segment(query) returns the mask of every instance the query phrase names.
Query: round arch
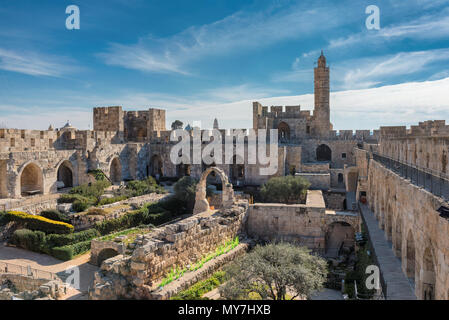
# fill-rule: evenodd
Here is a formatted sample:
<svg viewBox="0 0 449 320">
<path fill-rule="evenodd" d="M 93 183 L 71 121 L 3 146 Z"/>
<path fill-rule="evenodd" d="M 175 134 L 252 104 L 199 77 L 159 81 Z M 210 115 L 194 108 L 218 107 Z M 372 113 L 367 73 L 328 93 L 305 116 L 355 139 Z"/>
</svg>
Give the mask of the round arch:
<svg viewBox="0 0 449 320">
<path fill-rule="evenodd" d="M 318 146 L 316 150 L 316 157 L 317 161 L 329 161 L 329 163 L 332 159 L 332 152 L 330 148 L 330 147 L 325 144 L 322 144 Z"/>
<path fill-rule="evenodd" d="M 290 128 L 288 124 L 285 122 L 283 121 L 279 123 L 277 128 L 278 130 L 278 137 L 279 141 L 284 142 L 286 142 L 290 140 Z"/>
<path fill-rule="evenodd" d="M 385 228 L 386 232 L 387 240 L 392 241 L 392 233 L 393 229 L 392 224 L 392 212 L 391 207 L 392 206 L 388 205 L 386 213 L 386 221 Z"/>
<path fill-rule="evenodd" d="M 400 215 L 401 214 L 397 214 L 395 219 L 394 220 L 394 226 L 393 243 L 396 255 L 400 258 L 402 259 L 402 219 Z"/>
<path fill-rule="evenodd" d="M 202 212 L 209 211 L 209 203 L 206 198 L 207 177 L 213 172 L 221 178 L 222 186 L 222 204 L 223 208 L 227 208 L 231 206 L 234 202 L 234 193 L 232 185 L 229 181 L 224 171 L 216 167 L 208 167 L 202 174 L 200 180 L 197 185 L 196 190 L 195 202 L 194 211 L 194 215 Z"/>
<path fill-rule="evenodd" d="M 431 247 L 427 247 L 424 252 L 423 259 L 423 272 L 421 280 L 422 281 L 421 285 L 422 291 L 422 300 L 434 300 L 435 298 L 436 271 L 434 255 L 432 251 Z"/>
<path fill-rule="evenodd" d="M 116 156 L 111 160 L 110 167 L 110 179 L 112 183 L 120 183 L 122 180 L 122 168 L 120 160 L 118 156 Z"/>
<path fill-rule="evenodd" d="M 163 175 L 163 163 L 162 158 L 160 155 L 156 154 L 151 157 L 149 167 L 150 175 L 156 178 L 164 176 Z"/>
<path fill-rule="evenodd" d="M 407 235 L 406 246 L 406 271 L 407 277 L 413 280 L 415 280 L 415 253 L 416 249 L 415 248 L 415 244 L 412 232 L 413 231 L 409 230 Z"/>
<path fill-rule="evenodd" d="M 29 162 L 23 165 L 20 171 L 19 176 L 20 195 L 27 196 L 37 194 L 44 194 L 44 182 L 43 171 L 39 164 L 33 162 Z"/>
<path fill-rule="evenodd" d="M 333 221 L 326 226 L 325 235 L 325 252 L 326 256 L 331 257 L 337 258 L 342 248 L 350 249 L 354 247 L 355 241 L 355 234 L 356 230 L 353 225 L 345 221 Z"/>
<path fill-rule="evenodd" d="M 105 248 L 99 252 L 97 259 L 97 263 L 100 267 L 102 263 L 106 260 L 113 257 L 118 255 L 119 254 L 115 249 L 111 248 Z"/>
<path fill-rule="evenodd" d="M 73 187 L 73 167 L 70 161 L 68 160 L 65 160 L 61 161 L 57 168 L 57 188 L 59 189 L 64 188 Z"/>
</svg>

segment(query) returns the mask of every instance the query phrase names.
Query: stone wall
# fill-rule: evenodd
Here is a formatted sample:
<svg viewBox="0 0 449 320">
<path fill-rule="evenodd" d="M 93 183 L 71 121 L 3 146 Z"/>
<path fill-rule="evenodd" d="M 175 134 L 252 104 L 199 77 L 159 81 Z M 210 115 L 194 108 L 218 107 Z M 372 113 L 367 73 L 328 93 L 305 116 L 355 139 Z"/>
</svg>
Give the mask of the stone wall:
<svg viewBox="0 0 449 320">
<path fill-rule="evenodd" d="M 327 244 L 326 241 L 329 237 L 330 226 L 336 223 L 342 223 L 352 225 L 354 233 L 359 230 L 360 219 L 357 213 L 341 212 L 337 212 L 330 210 L 326 210 L 324 200 L 321 191 L 308 191 L 306 204 L 298 204 L 294 205 L 278 204 L 257 203 L 250 206 L 248 212 L 247 231 L 249 236 L 255 239 L 260 239 L 266 241 L 280 240 L 300 243 L 319 253 L 325 253 Z"/>
<path fill-rule="evenodd" d="M 210 213 L 196 215 L 154 230 L 150 234 L 144 235 L 140 245 L 134 249 L 132 255 L 120 255 L 107 260 L 102 265 L 102 270 L 96 273 L 94 287 L 91 297 L 93 299 L 116 299 L 120 298 L 133 299 L 151 299 L 159 281 L 170 271 L 175 267 L 184 267 L 198 261 L 207 254 L 212 252 L 220 245 L 240 234 L 243 235 L 246 216 L 248 206 L 247 202 L 239 202 L 231 208 L 210 215 Z"/>
<path fill-rule="evenodd" d="M 420 299 L 424 299 L 424 292 L 429 289 L 429 284 L 434 286 L 433 290 L 436 299 L 449 299 L 449 221 L 441 217 L 436 210 L 447 205 L 443 200 L 434 196 L 425 190 L 410 183 L 410 181 L 402 178 L 375 161 L 371 159 L 369 163 L 368 180 L 368 203 L 379 222 L 379 226 L 385 231 L 385 238 L 392 241 L 394 253 L 401 259 L 403 272 L 410 278 L 414 279 L 416 296 Z"/>
<path fill-rule="evenodd" d="M 25 275 L 9 273 L 0 273 L 0 300 L 13 300 L 13 298 L 24 300 L 58 299 L 63 295 L 66 286 L 62 281 L 58 280 L 36 279 Z"/>
<path fill-rule="evenodd" d="M 330 185 L 331 178 L 330 173 L 304 173 L 300 172 L 302 173 L 296 173 L 296 176 L 299 176 L 304 178 L 310 182 L 310 189 L 315 189 L 326 190 L 330 189 L 331 183 Z"/>
</svg>

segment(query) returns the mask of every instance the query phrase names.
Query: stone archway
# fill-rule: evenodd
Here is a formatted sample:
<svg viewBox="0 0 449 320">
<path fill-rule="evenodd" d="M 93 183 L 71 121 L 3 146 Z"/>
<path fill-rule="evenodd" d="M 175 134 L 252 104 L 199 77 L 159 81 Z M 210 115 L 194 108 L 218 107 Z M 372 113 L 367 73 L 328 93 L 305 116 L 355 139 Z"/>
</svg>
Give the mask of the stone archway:
<svg viewBox="0 0 449 320">
<path fill-rule="evenodd" d="M 392 226 L 392 217 L 391 206 L 388 206 L 386 213 L 386 228 L 385 228 L 387 240 L 389 241 L 393 241 L 392 236 L 393 227 Z"/>
<path fill-rule="evenodd" d="M 58 183 L 57 187 L 58 189 L 63 188 L 73 187 L 73 172 L 72 165 L 69 160 L 64 160 L 59 166 L 57 172 L 57 179 Z"/>
<path fill-rule="evenodd" d="M 216 167 L 210 167 L 205 170 L 201 176 L 200 180 L 197 185 L 196 189 L 195 204 L 193 213 L 196 214 L 207 211 L 209 211 L 209 203 L 206 198 L 206 194 L 207 178 L 210 173 L 214 172 L 221 178 L 222 184 L 222 204 L 223 208 L 227 208 L 231 207 L 235 200 L 234 193 L 232 185 L 229 181 L 224 171 Z"/>
<path fill-rule="evenodd" d="M 110 170 L 110 179 L 112 183 L 120 183 L 122 180 L 122 170 L 121 163 L 118 157 L 116 157 L 111 161 Z"/>
<path fill-rule="evenodd" d="M 402 259 L 402 220 L 399 214 L 398 214 L 395 220 L 394 232 L 393 237 L 394 241 L 393 241 L 395 252 L 398 257 Z"/>
<path fill-rule="evenodd" d="M 101 250 L 98 255 L 97 258 L 97 265 L 100 266 L 106 260 L 113 257 L 118 255 L 119 253 L 114 249 L 110 248 L 106 248 L 102 250 Z"/>
<path fill-rule="evenodd" d="M 278 138 L 280 142 L 288 142 L 290 139 L 290 128 L 288 124 L 284 122 L 280 122 L 278 126 Z"/>
<path fill-rule="evenodd" d="M 44 186 L 43 173 L 41 168 L 35 163 L 31 162 L 24 167 L 20 175 L 20 192 L 22 196 L 25 196 L 37 194 L 44 194 Z"/>
<path fill-rule="evenodd" d="M 150 175 L 156 178 L 159 178 L 163 176 L 163 163 L 162 159 L 160 155 L 155 154 L 155 155 L 152 156 L 150 160 L 150 168 L 149 166 L 150 171 Z"/>
<path fill-rule="evenodd" d="M 434 256 L 430 247 L 427 247 L 424 252 L 423 261 L 423 268 L 421 277 L 422 297 L 423 300 L 435 300 L 435 294 L 436 272 L 435 265 Z"/>
<path fill-rule="evenodd" d="M 329 163 L 332 159 L 332 152 L 330 148 L 326 144 L 322 144 L 316 148 L 316 157 L 317 161 L 329 161 Z"/>
<path fill-rule="evenodd" d="M 325 253 L 327 257 L 335 258 L 338 257 L 339 253 L 342 248 L 348 248 L 354 247 L 355 241 L 355 230 L 353 226 L 347 222 L 343 221 L 336 221 L 329 224 L 325 232 Z"/>
<path fill-rule="evenodd" d="M 416 266 L 415 257 L 415 244 L 411 230 L 410 229 L 407 236 L 406 245 L 406 271 L 407 277 L 413 280 L 414 282 L 415 278 L 415 264 Z"/>
</svg>

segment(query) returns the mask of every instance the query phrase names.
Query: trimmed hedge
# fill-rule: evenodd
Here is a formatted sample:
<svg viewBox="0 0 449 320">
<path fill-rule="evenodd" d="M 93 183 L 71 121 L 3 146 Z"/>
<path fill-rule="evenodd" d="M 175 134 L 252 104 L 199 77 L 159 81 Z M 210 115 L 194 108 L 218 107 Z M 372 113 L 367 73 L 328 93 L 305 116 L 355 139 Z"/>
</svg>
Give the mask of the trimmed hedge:
<svg viewBox="0 0 449 320">
<path fill-rule="evenodd" d="M 45 233 L 41 231 L 34 231 L 27 229 L 19 229 L 14 232 L 10 240 L 10 244 L 11 243 L 22 248 L 36 252 L 42 252 L 42 249 L 45 244 Z"/>
<path fill-rule="evenodd" d="M 95 227 L 102 235 L 106 235 L 110 233 L 119 231 L 135 227 L 142 225 L 146 225 L 151 224 L 156 225 L 164 223 L 169 221 L 175 217 L 171 212 L 166 210 L 162 207 L 160 202 L 148 204 L 137 210 L 131 211 L 122 216 L 118 218 L 107 220 L 97 223 Z"/>
<path fill-rule="evenodd" d="M 0 226 L 3 226 L 7 224 L 8 222 L 8 220 L 6 216 L 6 212 L 0 212 Z"/>
<path fill-rule="evenodd" d="M 53 209 L 54 210 L 45 210 L 40 213 L 40 215 L 48 219 L 52 220 L 59 221 L 67 223 L 70 223 L 70 220 L 67 215 L 66 215 L 62 213 L 57 210 Z"/>
<path fill-rule="evenodd" d="M 10 243 L 22 248 L 25 249 L 36 252 L 49 254 L 59 259 L 64 254 L 60 254 L 61 251 L 67 251 L 64 247 L 73 246 L 75 247 L 69 250 L 76 255 L 84 252 L 88 250 L 83 251 L 76 246 L 79 243 L 89 242 L 100 235 L 98 231 L 94 229 L 90 229 L 76 233 L 64 235 L 54 234 L 45 235 L 45 233 L 40 231 L 34 231 L 27 229 L 19 229 L 14 232 L 11 238 Z M 55 256 L 54 251 L 57 247 L 56 253 L 59 256 Z M 64 257 L 68 257 L 67 253 Z"/>
<path fill-rule="evenodd" d="M 65 261 L 73 259 L 73 257 L 86 252 L 90 249 L 91 243 L 90 239 L 86 241 L 80 242 L 74 244 L 58 247 L 56 247 L 51 250 L 52 252 L 52 256 L 53 256 L 58 259 Z"/>
<path fill-rule="evenodd" d="M 50 248 L 63 246 L 70 245 L 75 243 L 87 241 L 100 236 L 100 233 L 95 229 L 87 229 L 87 230 L 65 235 L 51 234 L 46 236 L 46 246 Z"/>
<path fill-rule="evenodd" d="M 14 221 L 23 224 L 27 228 L 33 230 L 37 230 L 42 231 L 48 234 L 52 233 L 63 234 L 72 233 L 74 229 L 73 225 L 64 222 L 52 220 L 41 216 L 36 215 L 32 215 L 24 212 L 18 211 L 8 211 L 6 214 L 6 218 L 10 221 Z"/>
</svg>

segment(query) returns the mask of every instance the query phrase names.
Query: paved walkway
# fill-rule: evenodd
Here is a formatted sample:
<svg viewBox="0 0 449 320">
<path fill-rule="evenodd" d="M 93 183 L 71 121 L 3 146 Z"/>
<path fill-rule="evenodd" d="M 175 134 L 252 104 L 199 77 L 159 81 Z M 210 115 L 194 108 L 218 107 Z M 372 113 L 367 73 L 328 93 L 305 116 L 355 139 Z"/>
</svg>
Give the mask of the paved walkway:
<svg viewBox="0 0 449 320">
<path fill-rule="evenodd" d="M 6 246 L 0 243 L 0 262 L 9 263 L 26 267 L 29 266 L 33 268 L 54 273 L 63 278 L 66 276 L 65 271 L 70 267 L 75 266 L 79 267 L 80 275 L 80 290 L 69 290 L 68 295 L 64 298 L 71 299 L 85 299 L 87 293 L 88 287 L 93 285 L 94 275 L 95 271 L 100 269 L 96 266 L 92 265 L 88 263 L 90 258 L 90 253 L 85 254 L 69 261 L 62 261 L 47 255 L 33 252 L 19 248 Z"/>
<path fill-rule="evenodd" d="M 387 289 L 386 300 L 417 300 L 414 291 L 407 278 L 402 271 L 400 259 L 395 256 L 392 249 L 391 243 L 386 240 L 384 231 L 378 227 L 378 222 L 373 214 L 367 205 L 360 204 L 360 208 L 361 214 L 367 228 L 368 235 L 376 255 Z"/>
</svg>

